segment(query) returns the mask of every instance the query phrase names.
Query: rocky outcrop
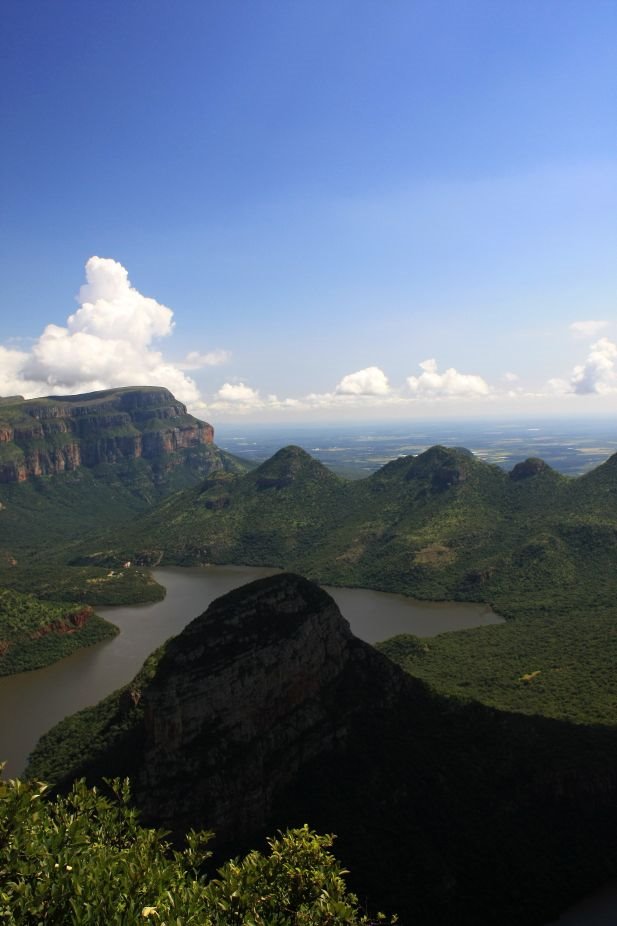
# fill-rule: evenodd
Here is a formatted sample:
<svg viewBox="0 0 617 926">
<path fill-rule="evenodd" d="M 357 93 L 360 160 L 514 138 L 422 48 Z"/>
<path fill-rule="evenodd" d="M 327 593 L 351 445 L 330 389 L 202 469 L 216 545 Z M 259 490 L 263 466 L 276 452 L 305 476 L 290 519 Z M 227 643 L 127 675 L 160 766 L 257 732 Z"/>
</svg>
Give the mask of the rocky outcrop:
<svg viewBox="0 0 617 926">
<path fill-rule="evenodd" d="M 58 634 L 60 635 L 74 633 L 83 628 L 94 613 L 93 609 L 88 605 L 66 614 L 62 619 L 58 619 L 48 624 L 42 625 L 30 634 L 30 638 L 34 640 L 52 634 Z"/>
<path fill-rule="evenodd" d="M 83 395 L 3 402 L 0 407 L 0 482 L 21 482 L 31 477 L 56 474 L 82 466 L 92 467 L 102 463 L 112 463 L 141 458 L 152 461 L 167 457 L 170 466 L 176 453 L 182 456 L 213 443 L 213 427 L 189 415 L 184 405 L 176 400 L 168 390 L 156 387 L 107 390 Z"/>
<path fill-rule="evenodd" d="M 551 467 L 539 458 L 528 458 L 514 466 L 509 475 L 510 479 L 514 481 L 524 480 L 540 474 L 552 472 Z"/>
<path fill-rule="evenodd" d="M 350 704 L 344 696 L 346 691 L 361 691 L 363 675 L 370 665 L 373 674 L 370 698 L 377 698 L 382 709 L 395 698 L 405 680 L 402 672 L 352 635 L 331 597 L 299 576 L 288 575 L 260 581 L 217 601 L 170 644 L 151 685 L 144 694 L 144 729 L 143 772 L 140 789 L 146 814 L 178 827 L 198 819 L 215 829 L 220 841 L 234 845 L 264 831 L 272 816 L 275 802 L 308 763 L 342 746 L 354 721 L 358 723 L 368 704 L 360 694 Z"/>
</svg>

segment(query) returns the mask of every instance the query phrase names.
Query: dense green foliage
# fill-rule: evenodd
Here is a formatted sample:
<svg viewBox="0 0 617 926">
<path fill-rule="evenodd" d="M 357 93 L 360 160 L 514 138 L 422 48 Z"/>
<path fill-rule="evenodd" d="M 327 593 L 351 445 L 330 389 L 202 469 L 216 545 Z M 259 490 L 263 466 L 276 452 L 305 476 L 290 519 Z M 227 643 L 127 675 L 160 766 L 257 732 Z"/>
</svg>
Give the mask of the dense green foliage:
<svg viewBox="0 0 617 926">
<path fill-rule="evenodd" d="M 475 699 L 503 710 L 542 715 L 581 723 L 615 725 L 617 715 L 617 681 L 614 670 L 617 659 L 617 630 L 614 612 L 590 612 L 548 617 L 542 619 L 522 618 L 505 624 L 460 631 L 422 639 L 409 635 L 398 636 L 377 645 L 379 649 L 411 674 L 424 680 L 441 692 L 461 699 Z"/>
<path fill-rule="evenodd" d="M 269 853 L 251 852 L 244 859 L 229 861 L 212 876 L 205 873 L 210 833 L 190 832 L 184 850 L 172 849 L 163 832 L 140 827 L 136 811 L 129 807 L 128 782 L 111 782 L 114 800 L 78 781 L 67 796 L 46 801 L 44 784 L 15 781 L 0 782 L 0 923 L 15 926 L 126 926 L 147 920 L 164 926 L 239 926 L 248 922 L 258 926 L 329 926 L 366 922 L 358 912 L 356 899 L 346 891 L 339 864 L 329 851 L 333 837 L 316 835 L 305 826 L 268 840 Z"/>
<path fill-rule="evenodd" d="M 106 551 L 98 561 L 107 563 L 137 555 L 142 561 L 184 564 L 208 561 L 282 566 L 328 583 L 402 592 L 424 598 L 489 601 L 502 614 L 512 617 L 567 613 L 577 606 L 611 606 L 617 592 L 617 494 L 617 461 L 612 459 L 588 475 L 575 479 L 564 478 L 539 461 L 528 461 L 510 474 L 477 460 L 469 452 L 435 447 L 416 458 L 406 457 L 392 462 L 365 480 L 344 483 L 299 448 L 285 448 L 253 472 L 240 477 L 212 478 L 196 488 L 172 496 L 126 531 L 123 546 Z"/>
<path fill-rule="evenodd" d="M 161 484 L 155 478 L 151 464 L 142 458 L 114 464 L 101 464 L 92 468 L 83 467 L 50 477 L 41 477 L 21 483 L 0 484 L 0 584 L 54 599 L 86 600 L 93 604 L 108 604 L 155 600 L 159 597 L 143 574 L 132 574 L 131 582 L 118 593 L 116 581 L 106 582 L 108 570 L 94 567 L 77 569 L 70 563 L 78 561 L 83 548 L 96 535 L 104 544 L 117 537 L 124 526 L 140 517 L 171 490 L 196 481 L 198 477 L 188 466 L 171 467 L 168 481 Z M 219 451 L 208 444 L 203 450 L 205 466 L 211 454 L 213 464 Z M 103 580 L 93 583 L 91 579 Z"/>
<path fill-rule="evenodd" d="M 113 636 L 117 633 L 117 629 L 111 624 L 92 613 L 91 608 L 73 604 L 56 604 L 38 599 L 34 596 L 0 588 L 0 676 L 37 668 L 48 664 L 82 646 L 87 646 Z"/>
</svg>

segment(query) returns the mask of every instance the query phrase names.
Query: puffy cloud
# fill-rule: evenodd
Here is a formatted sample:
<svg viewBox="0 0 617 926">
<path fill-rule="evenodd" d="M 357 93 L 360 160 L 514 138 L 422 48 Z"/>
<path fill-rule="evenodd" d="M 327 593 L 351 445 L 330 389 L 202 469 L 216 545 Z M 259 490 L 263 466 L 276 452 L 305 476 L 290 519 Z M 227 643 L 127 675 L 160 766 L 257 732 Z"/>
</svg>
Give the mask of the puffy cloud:
<svg viewBox="0 0 617 926">
<path fill-rule="evenodd" d="M 127 270 L 115 260 L 93 256 L 86 263 L 86 275 L 87 283 L 81 286 L 78 297 L 81 308 L 67 319 L 68 330 L 73 334 L 81 332 L 107 340 L 123 340 L 142 347 L 149 345 L 154 338 L 170 335 L 173 328 L 173 311 L 151 298 L 142 295 L 130 283 Z"/>
<path fill-rule="evenodd" d="M 199 399 L 197 385 L 182 371 L 221 362 L 225 353 L 216 351 L 209 354 L 190 353 L 186 365 L 173 363 L 164 359 L 162 353 L 152 348 L 152 341 L 171 335 L 174 326 L 172 310 L 152 298 L 143 295 L 131 285 L 127 271 L 118 261 L 94 256 L 86 264 L 86 283 L 79 289 L 79 309 L 67 319 L 66 327 L 49 324 L 28 352 L 0 348 L 0 394 L 20 393 L 28 397 L 50 394 L 76 393 L 125 385 L 158 385 L 167 387 L 182 401 L 192 404 Z"/>
<path fill-rule="evenodd" d="M 347 375 L 339 382 L 335 389 L 336 395 L 367 396 L 385 396 L 390 392 L 390 388 L 387 377 L 380 368 L 372 366 Z"/>
<path fill-rule="evenodd" d="M 462 397 L 469 398 L 487 396 L 491 391 L 489 386 L 483 378 L 477 375 L 459 373 L 455 368 L 450 368 L 439 374 L 436 359 L 428 359 L 419 364 L 423 372 L 417 377 L 411 376 L 407 378 L 407 384 L 412 394 L 418 398 L 455 398 Z"/>
<path fill-rule="evenodd" d="M 509 383 L 513 383 L 519 381 L 520 377 L 517 373 L 507 371 L 503 376 L 504 380 Z"/>
<path fill-rule="evenodd" d="M 591 338 L 596 336 L 600 331 L 608 326 L 609 322 L 604 320 L 585 320 L 571 323 L 569 326 L 574 335 L 580 338 Z"/>
<path fill-rule="evenodd" d="M 569 384 L 569 391 L 579 395 L 594 394 L 606 395 L 617 392 L 617 345 L 607 338 L 602 338 L 590 346 L 590 351 L 584 363 L 575 367 Z"/>
<path fill-rule="evenodd" d="M 219 401 L 226 402 L 248 404 L 254 405 L 261 404 L 261 400 L 258 391 L 251 388 L 243 383 L 234 384 L 226 382 L 216 393 L 216 397 Z"/>
<path fill-rule="evenodd" d="M 427 360 L 420 365 L 423 371 L 419 377 L 409 377 L 407 381 L 411 392 L 404 393 L 400 388 L 391 387 L 385 374 L 379 367 L 370 367 L 349 374 L 342 378 L 333 391 L 319 393 L 313 392 L 298 398 L 281 398 L 273 394 L 263 395 L 243 382 L 233 383 L 225 382 L 213 397 L 212 402 L 201 405 L 203 409 L 234 415 L 260 411 L 295 411 L 342 410 L 388 407 L 408 408 L 419 400 L 432 400 L 436 398 L 478 398 L 492 394 L 492 390 L 480 376 L 459 373 L 453 368 L 439 374 L 435 360 Z M 510 374 L 510 382 L 516 377 Z"/>
</svg>

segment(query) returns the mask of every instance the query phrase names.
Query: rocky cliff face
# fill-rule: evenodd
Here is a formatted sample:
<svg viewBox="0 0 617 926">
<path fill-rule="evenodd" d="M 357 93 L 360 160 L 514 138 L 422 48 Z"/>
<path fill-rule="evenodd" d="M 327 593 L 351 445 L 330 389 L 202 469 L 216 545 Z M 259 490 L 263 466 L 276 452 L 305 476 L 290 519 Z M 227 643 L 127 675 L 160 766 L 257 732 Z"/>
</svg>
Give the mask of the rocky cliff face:
<svg viewBox="0 0 617 926">
<path fill-rule="evenodd" d="M 160 460 L 183 451 L 190 451 L 211 444 L 213 440 L 213 427 L 188 414 L 184 405 L 176 400 L 168 390 L 156 387 L 111 390 L 83 395 L 27 400 L 7 400 L 0 405 L 0 483 L 20 482 L 32 477 L 56 474 L 82 466 L 92 467 L 101 463 L 114 463 L 134 459 Z"/>
<path fill-rule="evenodd" d="M 66 778 L 85 773 L 93 781 L 107 775 L 132 775 L 136 800 L 148 822 L 164 825 L 178 835 L 191 825 L 215 829 L 218 851 L 236 854 L 279 828 L 303 823 L 338 834 L 337 854 L 351 870 L 354 889 L 376 906 L 400 913 L 403 921 L 425 926 L 544 923 L 596 882 L 617 873 L 617 732 L 611 728 L 590 728 L 492 710 L 479 705 L 440 697 L 353 635 L 328 594 L 295 575 L 280 575 L 248 585 L 218 600 L 152 659 L 124 694 L 111 696 L 103 705 L 64 722 L 41 742 L 41 756 L 61 755 Z M 47 774 L 35 757 L 32 774 Z"/>
<path fill-rule="evenodd" d="M 332 599 L 317 587 L 296 576 L 288 575 L 255 583 L 216 602 L 169 646 L 152 683 L 143 695 L 144 725 L 143 771 L 139 787 L 146 815 L 183 828 L 197 819 L 213 828 L 221 842 L 235 845 L 263 832 L 270 822 L 276 802 L 307 764 L 342 747 L 352 726 L 367 712 L 367 700 L 377 699 L 382 711 L 396 698 L 405 680 L 403 674 L 368 646 L 354 638 Z M 365 672 L 371 671 L 371 692 L 362 693 Z"/>
</svg>

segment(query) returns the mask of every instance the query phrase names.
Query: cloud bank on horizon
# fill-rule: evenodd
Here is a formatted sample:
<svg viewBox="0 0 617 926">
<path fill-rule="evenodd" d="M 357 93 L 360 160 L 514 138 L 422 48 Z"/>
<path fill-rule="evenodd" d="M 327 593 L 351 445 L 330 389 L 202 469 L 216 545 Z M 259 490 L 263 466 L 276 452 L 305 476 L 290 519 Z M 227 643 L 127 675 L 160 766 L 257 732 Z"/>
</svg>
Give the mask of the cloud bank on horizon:
<svg viewBox="0 0 617 926">
<path fill-rule="evenodd" d="M 441 372 L 435 357 L 419 362 L 420 374 L 408 376 L 402 386 L 393 386 L 385 372 L 376 364 L 344 375 L 331 391 L 281 399 L 275 394 L 264 395 L 240 378 L 227 379 L 215 392 L 204 398 L 189 372 L 230 362 L 229 350 L 191 351 L 180 361 L 169 361 L 153 344 L 174 334 L 173 310 L 133 288 L 125 267 L 114 259 L 92 256 L 85 265 L 86 283 L 78 290 L 78 310 L 68 316 L 65 327 L 49 323 L 27 351 L 0 345 L 0 395 L 22 394 L 27 398 L 49 395 L 73 394 L 129 385 L 163 385 L 193 410 L 237 414 L 279 410 L 296 411 L 400 406 L 401 410 L 414 404 L 455 403 L 465 400 L 480 403 L 505 398 L 590 395 L 606 396 L 617 395 L 617 345 L 605 335 L 592 343 L 583 362 L 575 366 L 569 378 L 551 378 L 542 392 L 531 392 L 520 385 L 516 372 L 504 372 L 501 385 L 492 385 L 477 373 L 461 372 L 452 366 Z M 604 320 L 580 320 L 569 325 L 573 337 L 593 339 L 610 324 Z"/>
</svg>

